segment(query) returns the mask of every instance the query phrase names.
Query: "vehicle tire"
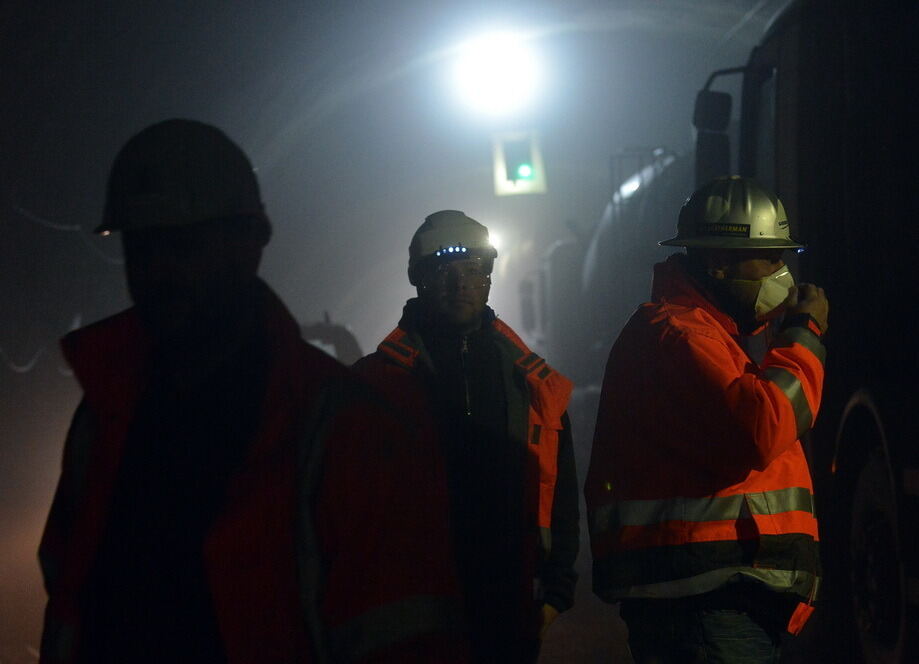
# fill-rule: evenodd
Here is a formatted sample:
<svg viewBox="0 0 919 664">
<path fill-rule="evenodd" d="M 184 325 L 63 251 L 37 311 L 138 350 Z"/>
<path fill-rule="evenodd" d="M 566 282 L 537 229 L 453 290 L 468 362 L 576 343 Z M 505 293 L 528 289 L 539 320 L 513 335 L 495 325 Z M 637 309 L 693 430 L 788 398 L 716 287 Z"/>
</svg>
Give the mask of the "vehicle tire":
<svg viewBox="0 0 919 664">
<path fill-rule="evenodd" d="M 904 637 L 904 578 L 899 545 L 895 494 L 888 462 L 883 450 L 875 448 L 859 473 L 855 488 L 850 529 L 850 580 L 852 592 L 852 609 L 859 643 L 865 664 L 893 664 L 901 661 Z"/>
<path fill-rule="evenodd" d="M 847 508 L 836 523 L 835 530 L 845 548 L 842 559 L 844 566 L 837 580 L 842 581 L 844 593 L 836 596 L 847 605 L 849 617 L 845 622 L 851 625 L 855 659 L 866 664 L 900 664 L 904 655 L 906 638 L 905 578 L 900 544 L 897 494 L 888 456 L 884 429 L 878 409 L 866 393 L 860 392 L 853 397 L 845 411 L 838 441 L 840 472 L 836 495 Z M 844 500 L 845 493 L 849 493 L 850 499 Z"/>
</svg>

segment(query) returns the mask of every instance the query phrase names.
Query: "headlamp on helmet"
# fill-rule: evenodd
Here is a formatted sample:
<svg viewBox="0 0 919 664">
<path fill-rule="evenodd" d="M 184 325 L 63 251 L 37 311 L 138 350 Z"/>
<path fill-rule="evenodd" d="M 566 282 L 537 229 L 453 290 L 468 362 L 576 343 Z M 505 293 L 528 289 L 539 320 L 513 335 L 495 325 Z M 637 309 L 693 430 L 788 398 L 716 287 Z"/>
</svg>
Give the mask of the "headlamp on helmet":
<svg viewBox="0 0 919 664">
<path fill-rule="evenodd" d="M 484 267 L 490 274 L 497 251 L 490 242 L 487 228 L 458 210 L 443 210 L 429 215 L 415 233 L 410 244 L 408 272 L 410 284 L 417 286 L 421 284 L 421 275 L 434 269 L 445 262 L 476 257 L 482 260 Z"/>
<path fill-rule="evenodd" d="M 445 256 L 448 254 L 454 254 L 458 255 L 467 253 L 467 248 L 462 246 L 462 244 L 456 245 L 458 246 L 440 247 L 435 253 L 435 257 Z"/>
</svg>

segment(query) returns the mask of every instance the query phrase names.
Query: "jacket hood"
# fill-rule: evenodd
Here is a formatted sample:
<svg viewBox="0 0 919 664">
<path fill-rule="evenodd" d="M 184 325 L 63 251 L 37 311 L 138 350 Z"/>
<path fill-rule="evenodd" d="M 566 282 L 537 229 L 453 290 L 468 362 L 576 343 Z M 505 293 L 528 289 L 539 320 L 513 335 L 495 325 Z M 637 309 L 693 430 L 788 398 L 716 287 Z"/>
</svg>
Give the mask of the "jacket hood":
<svg viewBox="0 0 919 664">
<path fill-rule="evenodd" d="M 731 335 L 735 337 L 740 336 L 736 322 L 728 314 L 721 310 L 712 296 L 707 293 L 702 285 L 688 270 L 686 254 L 677 253 L 672 255 L 665 261 L 654 266 L 651 298 L 654 303 L 675 305 L 681 307 L 702 309 L 714 318 Z"/>
</svg>

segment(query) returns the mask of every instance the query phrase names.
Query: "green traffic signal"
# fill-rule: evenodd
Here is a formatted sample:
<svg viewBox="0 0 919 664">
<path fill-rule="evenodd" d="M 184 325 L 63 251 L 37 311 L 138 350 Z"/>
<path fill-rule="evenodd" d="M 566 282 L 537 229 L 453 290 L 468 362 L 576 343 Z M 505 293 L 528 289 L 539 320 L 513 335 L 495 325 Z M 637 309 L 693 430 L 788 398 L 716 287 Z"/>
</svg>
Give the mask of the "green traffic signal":
<svg viewBox="0 0 919 664">
<path fill-rule="evenodd" d="M 533 160 L 529 141 L 525 139 L 516 139 L 504 141 L 504 151 L 507 180 L 514 182 L 521 180 L 529 180 L 534 177 Z"/>
<path fill-rule="evenodd" d="M 544 193 L 546 189 L 546 178 L 545 167 L 539 149 L 535 133 L 519 131 L 495 136 L 493 146 L 494 180 L 496 196 L 520 194 Z"/>
<path fill-rule="evenodd" d="M 518 165 L 516 172 L 519 179 L 529 179 L 533 177 L 534 171 L 532 165 L 528 163 L 522 163 Z"/>
</svg>

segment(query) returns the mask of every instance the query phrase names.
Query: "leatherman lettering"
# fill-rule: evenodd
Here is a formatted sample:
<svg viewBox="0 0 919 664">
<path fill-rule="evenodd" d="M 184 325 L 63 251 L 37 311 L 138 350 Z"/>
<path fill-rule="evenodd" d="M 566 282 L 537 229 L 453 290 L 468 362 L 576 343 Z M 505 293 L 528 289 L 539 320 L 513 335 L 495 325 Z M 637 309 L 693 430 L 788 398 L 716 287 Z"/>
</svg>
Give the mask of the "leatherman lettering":
<svg viewBox="0 0 919 664">
<path fill-rule="evenodd" d="M 701 223 L 697 225 L 697 234 L 705 236 L 738 237 L 745 238 L 749 238 L 750 230 L 750 224 L 712 223 Z"/>
</svg>

